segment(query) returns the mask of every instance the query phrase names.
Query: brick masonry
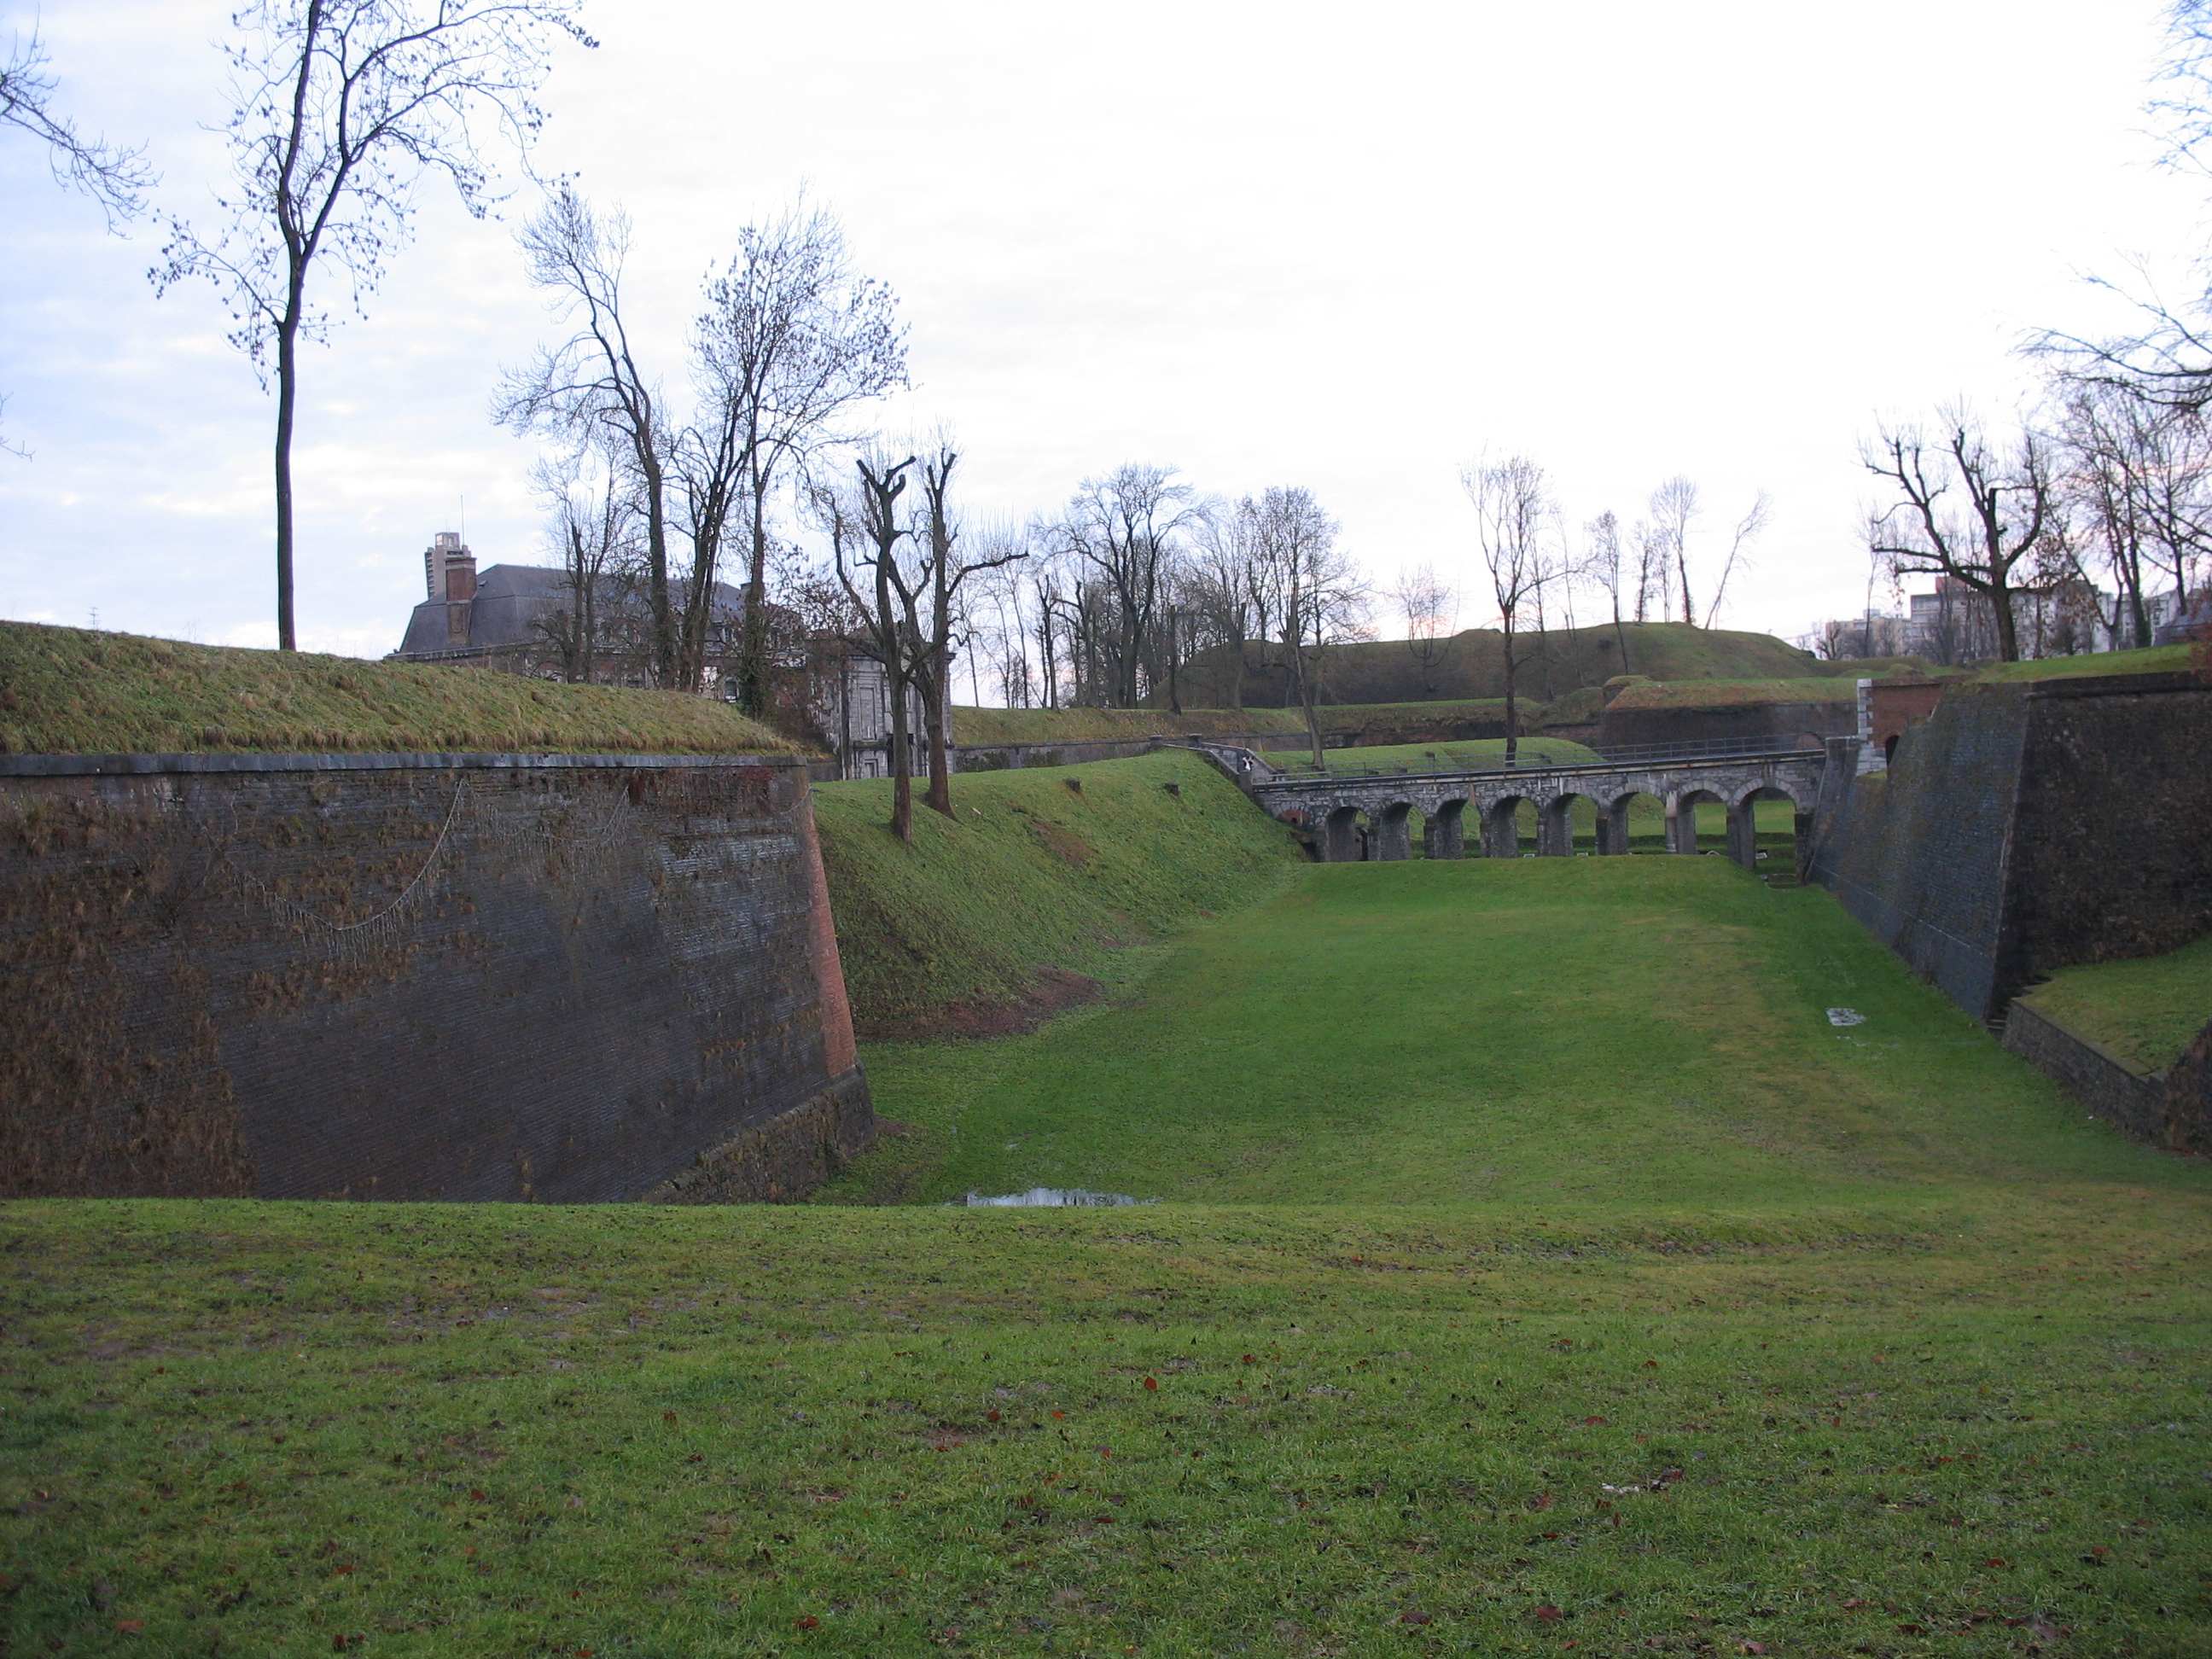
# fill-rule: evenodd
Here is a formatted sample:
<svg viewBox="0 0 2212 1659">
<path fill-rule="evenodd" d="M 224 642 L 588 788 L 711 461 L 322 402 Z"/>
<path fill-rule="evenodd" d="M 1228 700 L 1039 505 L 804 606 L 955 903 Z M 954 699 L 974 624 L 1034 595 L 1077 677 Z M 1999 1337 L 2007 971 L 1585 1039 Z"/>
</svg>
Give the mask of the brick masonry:
<svg viewBox="0 0 2212 1659">
<path fill-rule="evenodd" d="M 874 1123 L 855 1058 L 802 763 L 781 757 L 9 757 L 0 763 L 0 1193 L 600 1200 L 636 1197 L 709 1165 L 716 1198 L 794 1194 L 868 1143 Z"/>
<path fill-rule="evenodd" d="M 2163 1142 L 2166 1137 L 2166 1080 L 2162 1073 L 2137 1072 L 2101 1047 L 2045 1016 L 2026 1001 L 2014 1001 L 2008 1011 L 2003 1044 L 2061 1083 L 2076 1100 L 2136 1138 Z"/>
<path fill-rule="evenodd" d="M 1858 776 L 1851 764 L 1830 765 L 1824 775 L 1810 856 L 1813 872 L 1856 917 L 1979 1019 L 1994 1020 L 2017 993 L 2062 967 L 2171 951 L 2212 929 L 2212 688 L 2185 674 L 1951 686 L 1930 718 L 1907 729 L 1887 771 Z"/>
</svg>

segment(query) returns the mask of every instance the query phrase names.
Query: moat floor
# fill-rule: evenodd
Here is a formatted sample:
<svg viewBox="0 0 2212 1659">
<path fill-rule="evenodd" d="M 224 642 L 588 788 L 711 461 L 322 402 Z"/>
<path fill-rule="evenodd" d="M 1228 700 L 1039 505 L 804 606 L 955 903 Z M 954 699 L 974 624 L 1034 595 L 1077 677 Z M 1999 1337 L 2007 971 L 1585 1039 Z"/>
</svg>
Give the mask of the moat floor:
<svg viewBox="0 0 2212 1659">
<path fill-rule="evenodd" d="M 2211 1620 L 2211 1170 L 2120 1141 L 1904 972 L 1815 890 L 1771 891 L 1716 859 L 1317 867 L 1278 897 L 1136 960 L 1113 998 L 1024 1038 L 866 1054 L 883 1112 L 910 1124 L 814 1206 L 730 1210 L 23 1202 L 0 1209 L 0 1652 L 663 1654 L 803 1652 L 2142 1654 L 2203 1652 Z M 940 1200 L 1044 1184 L 1158 1198 L 1144 1207 L 965 1210 Z"/>
</svg>

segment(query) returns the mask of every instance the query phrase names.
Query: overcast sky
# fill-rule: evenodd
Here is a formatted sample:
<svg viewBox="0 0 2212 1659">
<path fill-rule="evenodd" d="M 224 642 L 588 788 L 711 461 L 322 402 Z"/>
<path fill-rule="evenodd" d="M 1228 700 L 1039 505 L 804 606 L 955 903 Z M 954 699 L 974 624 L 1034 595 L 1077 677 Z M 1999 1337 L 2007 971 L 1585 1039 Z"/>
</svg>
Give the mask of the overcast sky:
<svg viewBox="0 0 2212 1659">
<path fill-rule="evenodd" d="M 1346 544 L 1381 578 L 1425 560 L 1473 588 L 1472 518 L 1457 473 L 1479 452 L 1525 451 L 1546 465 L 1573 525 L 1609 507 L 1632 521 L 1662 477 L 1686 472 L 1703 487 L 1708 550 L 1762 486 L 1777 507 L 1755 566 L 1732 586 L 1723 623 L 1792 636 L 1863 601 L 1862 439 L 1879 415 L 1917 413 L 1961 393 L 2007 415 L 2029 388 L 2012 348 L 2029 328 L 2110 319 L 2082 279 L 2139 254 L 2169 267 L 2201 243 L 2204 185 L 2161 171 L 2142 106 L 2160 39 L 2153 5 L 1869 0 L 1850 8 L 1722 3 L 1316 7 L 1205 3 L 752 5 L 599 1 L 586 15 L 603 47 L 559 58 L 541 162 L 634 216 L 633 309 L 672 386 L 702 274 L 802 185 L 841 216 L 859 262 L 900 293 L 916 387 L 884 424 L 953 423 L 968 457 L 970 510 L 1028 515 L 1121 460 L 1172 463 L 1204 492 L 1304 483 L 1341 520 Z M 273 644 L 270 401 L 231 348 L 211 289 L 152 295 L 153 230 L 109 237 L 94 205 L 57 189 L 28 139 L 0 128 L 0 381 L 6 434 L 33 459 L 0 458 L 0 614 L 235 644 Z M 298 448 L 300 641 L 307 647 L 380 656 L 399 641 L 431 533 L 461 524 L 481 562 L 544 560 L 526 443 L 491 427 L 486 410 L 501 365 L 520 361 L 553 327 L 521 276 L 509 224 L 477 223 L 426 192 L 419 233 L 369 310 L 305 357 Z M 163 208 L 204 214 L 218 173 L 224 0 L 46 1 L 41 19 L 64 110 L 85 126 L 149 146 Z M 34 15 L 0 0 L 0 36 Z M 1470 595 L 1462 625 L 1492 620 Z"/>
</svg>

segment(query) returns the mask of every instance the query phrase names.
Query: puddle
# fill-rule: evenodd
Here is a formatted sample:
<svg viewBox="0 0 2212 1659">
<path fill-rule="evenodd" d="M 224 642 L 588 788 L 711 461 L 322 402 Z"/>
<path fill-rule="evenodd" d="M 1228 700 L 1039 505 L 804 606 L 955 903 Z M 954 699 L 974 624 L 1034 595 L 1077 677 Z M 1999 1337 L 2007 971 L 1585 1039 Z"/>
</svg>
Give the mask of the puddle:
<svg viewBox="0 0 2212 1659">
<path fill-rule="evenodd" d="M 1855 1010 L 1845 1007 L 1831 1007 L 1826 1010 L 1826 1017 L 1832 1026 L 1841 1027 L 1855 1026 L 1864 1023 L 1866 1017 Z"/>
<path fill-rule="evenodd" d="M 1021 1193 L 1000 1195 L 982 1195 L 970 1191 L 964 1201 L 967 1207 L 1048 1207 L 1122 1206 L 1152 1202 L 1127 1195 L 1077 1188 L 1065 1189 L 1040 1186 Z"/>
</svg>

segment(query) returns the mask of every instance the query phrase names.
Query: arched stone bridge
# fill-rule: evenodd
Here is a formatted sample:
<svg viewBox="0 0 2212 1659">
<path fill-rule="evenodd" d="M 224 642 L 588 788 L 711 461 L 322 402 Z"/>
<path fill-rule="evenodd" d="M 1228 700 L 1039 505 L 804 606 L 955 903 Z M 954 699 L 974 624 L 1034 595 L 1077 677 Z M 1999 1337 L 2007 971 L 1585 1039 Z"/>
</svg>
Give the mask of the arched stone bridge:
<svg viewBox="0 0 2212 1659">
<path fill-rule="evenodd" d="M 1598 854 L 1627 853 L 1629 804 L 1639 794 L 1663 804 L 1669 852 L 1696 853 L 1695 806 L 1710 802 L 1727 808 L 1729 854 L 1748 867 L 1755 862 L 1754 804 L 1764 798 L 1791 801 L 1802 844 L 1815 804 L 1825 753 L 1814 749 L 1724 758 L 1577 765 L 1486 772 L 1303 776 L 1242 767 L 1244 789 L 1271 815 L 1304 829 L 1318 858 L 1331 862 L 1410 858 L 1409 817 L 1416 810 L 1423 815 L 1425 853 L 1431 858 L 1519 855 L 1516 808 L 1526 799 L 1537 808 L 1537 854 L 1565 857 L 1574 851 L 1571 810 L 1578 799 L 1595 807 Z"/>
</svg>

